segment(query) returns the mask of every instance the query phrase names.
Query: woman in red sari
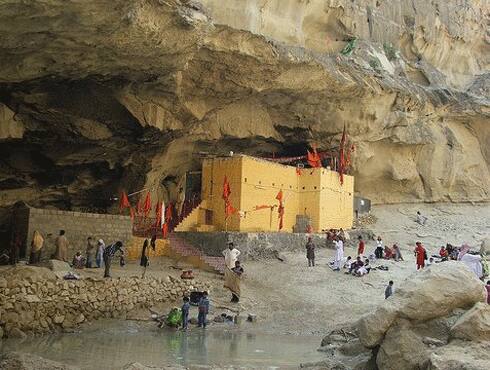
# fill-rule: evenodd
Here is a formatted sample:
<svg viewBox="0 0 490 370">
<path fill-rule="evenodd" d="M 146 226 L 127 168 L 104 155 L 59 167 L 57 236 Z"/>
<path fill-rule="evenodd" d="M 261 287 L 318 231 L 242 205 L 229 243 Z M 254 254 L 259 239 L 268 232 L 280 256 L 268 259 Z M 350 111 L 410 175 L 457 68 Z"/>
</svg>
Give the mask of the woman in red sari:
<svg viewBox="0 0 490 370">
<path fill-rule="evenodd" d="M 417 270 L 418 270 L 425 267 L 425 249 L 422 245 L 421 242 L 416 242 L 415 254 L 416 258 Z"/>
</svg>

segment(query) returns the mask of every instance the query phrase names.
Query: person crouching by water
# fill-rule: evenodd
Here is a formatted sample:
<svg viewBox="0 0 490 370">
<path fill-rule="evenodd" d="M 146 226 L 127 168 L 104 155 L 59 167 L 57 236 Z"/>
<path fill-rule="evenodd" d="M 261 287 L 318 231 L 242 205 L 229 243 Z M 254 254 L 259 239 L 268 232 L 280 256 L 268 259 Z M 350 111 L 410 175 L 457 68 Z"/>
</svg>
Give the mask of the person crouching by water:
<svg viewBox="0 0 490 370">
<path fill-rule="evenodd" d="M 116 252 L 120 251 L 119 252 L 123 255 L 123 249 L 122 251 L 123 244 L 120 240 L 106 247 L 103 254 L 103 258 L 105 266 L 104 278 L 108 278 L 112 276 L 110 276 L 110 271 L 112 259 Z"/>
<path fill-rule="evenodd" d="M 33 234 L 33 236 L 31 244 L 31 252 L 30 257 L 29 264 L 36 264 L 40 262 L 40 259 L 43 246 L 44 240 L 39 231 L 35 230 Z"/>
<path fill-rule="evenodd" d="M 308 267 L 314 267 L 315 265 L 315 245 L 312 241 L 312 238 L 310 237 L 309 236 L 306 245 L 306 255 L 308 262 Z"/>
<path fill-rule="evenodd" d="M 198 305 L 198 327 L 206 328 L 207 323 L 206 322 L 206 317 L 209 312 L 209 305 L 210 305 L 208 297 L 208 292 L 204 291 Z"/>
</svg>

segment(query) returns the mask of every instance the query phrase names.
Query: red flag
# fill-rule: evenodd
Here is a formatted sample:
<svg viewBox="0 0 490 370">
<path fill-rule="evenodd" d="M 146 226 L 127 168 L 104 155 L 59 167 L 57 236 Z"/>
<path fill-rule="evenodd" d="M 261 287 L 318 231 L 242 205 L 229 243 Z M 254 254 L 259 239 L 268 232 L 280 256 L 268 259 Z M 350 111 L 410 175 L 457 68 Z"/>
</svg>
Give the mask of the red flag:
<svg viewBox="0 0 490 370">
<path fill-rule="evenodd" d="M 168 234 L 169 229 L 169 225 L 172 218 L 172 203 L 169 203 L 169 204 L 165 211 L 165 222 L 162 227 L 162 229 L 163 237 L 166 238 Z"/>
<path fill-rule="evenodd" d="M 156 220 L 154 226 L 160 228 L 162 223 L 162 211 L 161 202 L 159 201 L 157 201 L 155 208 L 155 216 Z"/>
<path fill-rule="evenodd" d="M 225 200 L 227 200 L 231 194 L 230 184 L 229 183 L 226 174 L 225 176 L 223 186 L 223 191 L 222 198 Z"/>
<path fill-rule="evenodd" d="M 231 215 L 237 212 L 237 210 L 233 207 L 229 198 L 231 194 L 231 190 L 230 185 L 228 181 L 227 176 L 225 176 L 223 186 L 223 192 L 222 197 L 224 201 L 225 218 L 227 218 Z"/>
<path fill-rule="evenodd" d="M 321 167 L 321 160 L 319 155 L 317 152 L 316 148 L 313 148 L 313 152 L 309 152 L 311 151 L 307 150 L 307 160 L 309 165 L 314 168 L 318 168 Z"/>
<path fill-rule="evenodd" d="M 130 208 L 131 206 L 127 195 L 126 192 L 123 191 L 121 194 L 120 201 L 120 211 L 123 212 L 121 211 L 125 208 Z"/>
<path fill-rule="evenodd" d="M 300 177 L 301 173 L 301 168 L 300 167 L 296 167 L 296 171 L 297 175 L 299 175 Z"/>
<path fill-rule="evenodd" d="M 279 222 L 279 229 L 280 231 L 283 227 L 284 210 L 283 201 L 283 193 L 281 189 L 276 196 L 276 198 L 279 202 L 278 214 Z"/>
<path fill-rule="evenodd" d="M 339 153 L 339 170 L 340 182 L 342 186 L 343 184 L 343 177 L 345 169 L 346 164 L 345 161 L 345 151 L 346 133 L 346 129 L 344 124 L 343 132 L 340 144 Z"/>
<path fill-rule="evenodd" d="M 148 216 L 150 212 L 152 207 L 151 206 L 151 197 L 150 192 L 147 192 L 143 207 L 143 212 L 146 218 Z"/>
</svg>

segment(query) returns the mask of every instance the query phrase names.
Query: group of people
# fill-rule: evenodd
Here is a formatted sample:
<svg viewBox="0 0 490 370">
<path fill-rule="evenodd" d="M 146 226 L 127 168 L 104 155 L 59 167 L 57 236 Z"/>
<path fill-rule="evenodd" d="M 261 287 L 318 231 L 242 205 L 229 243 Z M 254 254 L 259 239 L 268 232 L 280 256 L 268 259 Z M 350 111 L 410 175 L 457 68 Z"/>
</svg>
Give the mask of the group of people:
<svg viewBox="0 0 490 370">
<path fill-rule="evenodd" d="M 209 312 L 210 304 L 207 291 L 204 291 L 201 298 L 199 299 L 198 306 L 198 327 L 202 328 L 206 328 L 207 324 L 207 316 Z M 187 330 L 188 328 L 190 309 L 190 300 L 188 296 L 184 296 L 183 300 L 183 304 L 181 308 L 182 318 L 181 325 L 183 330 Z"/>
<path fill-rule="evenodd" d="M 110 277 L 110 267 L 113 257 L 116 252 L 121 252 L 120 264 L 123 266 L 125 264 L 124 259 L 123 243 L 119 241 L 107 246 L 101 238 L 96 242 L 94 238 L 90 236 L 87 239 L 87 244 L 84 255 L 80 250 L 76 252 L 71 261 L 72 267 L 78 269 L 94 267 L 94 261 L 96 267 L 100 268 L 103 264 L 105 268 L 104 277 Z M 60 230 L 58 235 L 55 240 L 55 251 L 51 258 L 69 263 L 68 254 L 70 243 L 67 238 L 65 230 Z M 44 239 L 40 232 L 37 230 L 33 232 L 31 244 L 31 249 L 29 261 L 30 264 L 36 264 L 40 262 L 44 246 Z"/>
</svg>

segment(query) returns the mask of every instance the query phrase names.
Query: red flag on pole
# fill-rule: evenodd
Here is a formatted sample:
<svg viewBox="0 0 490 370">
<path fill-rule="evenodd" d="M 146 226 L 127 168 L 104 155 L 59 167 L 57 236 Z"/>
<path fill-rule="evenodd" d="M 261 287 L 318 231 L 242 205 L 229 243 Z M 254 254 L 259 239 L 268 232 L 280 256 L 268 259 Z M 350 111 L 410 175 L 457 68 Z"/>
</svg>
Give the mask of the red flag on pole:
<svg viewBox="0 0 490 370">
<path fill-rule="evenodd" d="M 151 197 L 150 192 L 147 192 L 143 207 L 143 212 L 146 218 L 147 217 L 151 211 Z"/>
<path fill-rule="evenodd" d="M 339 153 L 339 170 L 340 182 L 342 186 L 343 184 L 343 177 L 345 169 L 346 164 L 345 161 L 345 151 L 346 133 L 346 129 L 344 124 L 343 132 L 340 144 Z"/>
<path fill-rule="evenodd" d="M 168 234 L 169 226 L 170 222 L 172 218 L 172 203 L 169 203 L 169 204 L 165 211 L 165 222 L 162 227 L 162 229 L 163 237 L 166 238 Z"/>
<path fill-rule="evenodd" d="M 162 213 L 161 202 L 159 201 L 157 201 L 155 208 L 155 222 L 154 227 L 156 228 L 160 228 L 162 224 L 162 217 L 163 217 Z"/>
<path fill-rule="evenodd" d="M 121 194 L 120 201 L 120 211 L 121 213 L 124 208 L 130 208 L 131 206 L 127 195 L 126 192 L 123 191 Z"/>
<path fill-rule="evenodd" d="M 280 231 L 283 227 L 284 210 L 283 199 L 283 193 L 281 189 L 276 196 L 276 198 L 279 202 L 278 214 L 279 222 L 279 229 Z"/>
<path fill-rule="evenodd" d="M 231 202 L 229 198 L 231 194 L 231 190 L 230 185 L 228 181 L 227 176 L 225 176 L 223 186 L 223 192 L 222 197 L 224 201 L 225 218 L 227 218 L 232 214 L 233 214 L 237 211 L 231 204 Z"/>
<path fill-rule="evenodd" d="M 307 160 L 309 165 L 314 168 L 318 168 L 321 167 L 321 159 L 315 147 L 313 147 L 313 152 L 309 152 L 311 151 L 307 150 Z"/>
</svg>

